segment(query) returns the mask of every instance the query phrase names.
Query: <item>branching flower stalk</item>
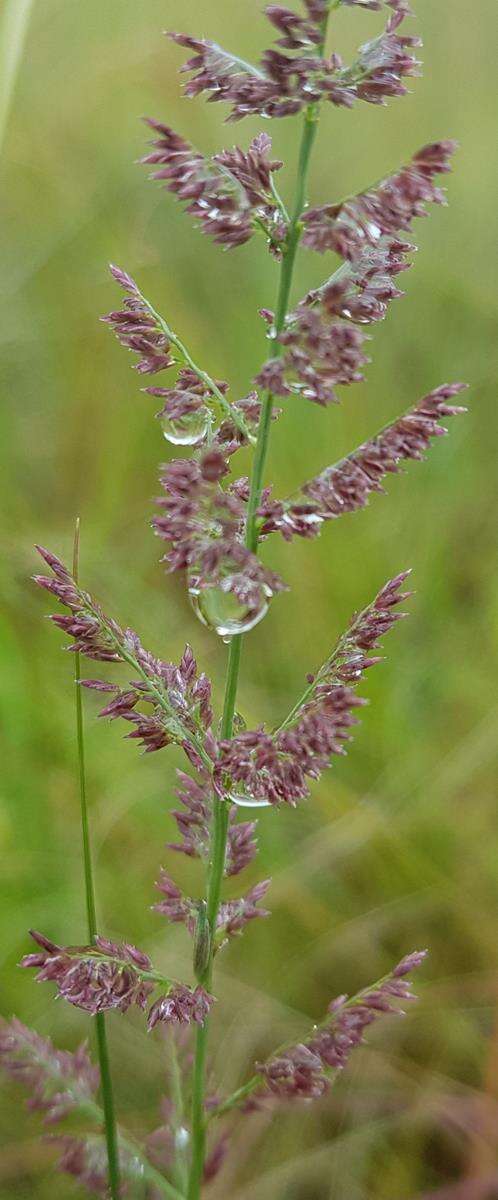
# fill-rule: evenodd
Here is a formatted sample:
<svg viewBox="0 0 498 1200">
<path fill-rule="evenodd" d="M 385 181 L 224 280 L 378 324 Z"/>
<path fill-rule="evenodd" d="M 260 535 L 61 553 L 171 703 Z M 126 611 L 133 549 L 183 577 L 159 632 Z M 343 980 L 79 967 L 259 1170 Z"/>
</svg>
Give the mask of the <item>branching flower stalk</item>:
<svg viewBox="0 0 498 1200">
<path fill-rule="evenodd" d="M 262 234 L 280 273 L 275 311 L 261 309 L 273 353 L 259 369 L 247 396 L 233 398 L 227 384 L 199 365 L 169 317 L 163 317 L 130 274 L 114 265 L 110 272 L 124 294 L 122 306 L 102 318 L 134 358 L 139 376 L 162 377 L 142 390 L 161 402 L 157 416 L 166 441 L 188 452 L 162 464 L 154 532 L 167 545 L 163 561 L 170 571 L 182 572 L 195 615 L 230 646 L 221 720 L 215 719 L 211 685 L 188 644 L 178 664 L 146 650 L 135 630 L 120 625 L 79 582 L 77 551 L 72 573 L 52 551 L 37 547 L 49 573 L 34 579 L 67 610 L 50 618 L 68 637 L 75 656 L 84 856 L 89 930 L 88 945 L 63 945 L 36 931 L 35 948 L 21 963 L 65 1000 L 96 1019 L 106 1138 L 92 1126 L 103 1119 L 94 1099 L 99 1080 L 84 1051 L 59 1051 L 14 1020 L 0 1029 L 0 1057 L 9 1075 L 24 1082 L 47 1121 L 60 1122 L 72 1111 L 91 1127 L 62 1134 L 60 1167 L 97 1196 L 197 1199 L 219 1170 L 229 1147 L 232 1120 L 264 1105 L 319 1099 L 337 1079 L 373 1022 L 413 998 L 408 976 L 423 963 L 426 951 L 409 953 L 375 984 L 331 1002 L 324 1019 L 296 1043 L 279 1047 L 229 1097 L 206 1095 L 210 1013 L 217 996 L 215 965 L 218 954 L 254 920 L 270 916 L 263 905 L 271 880 L 259 880 L 236 899 L 224 899 L 223 880 L 238 876 L 257 856 L 256 818 L 269 806 L 296 805 L 308 798 L 314 783 L 350 745 L 365 699 L 357 692 L 366 672 L 378 662 L 383 639 L 402 617 L 409 571 L 398 571 L 357 613 L 274 728 L 247 728 L 236 708 L 243 639 L 264 617 L 286 583 L 258 555 L 263 538 L 317 537 L 329 521 L 362 509 L 406 461 L 420 460 L 445 429 L 441 421 L 465 411 L 454 401 L 464 385 L 454 382 L 438 386 L 359 447 L 279 499 L 265 481 L 270 429 L 295 399 L 324 406 L 337 404 L 339 389 L 363 381 L 369 327 L 383 319 L 400 292 L 397 276 L 409 268 L 413 245 L 405 238 L 431 205 L 446 202 L 436 177 L 449 171 L 455 143 L 445 140 L 422 147 L 401 167 L 358 194 L 308 208 L 308 173 L 322 105 L 381 104 L 406 92 L 406 78 L 419 73 L 418 38 L 399 32 L 410 12 L 407 0 L 303 0 L 302 11 L 272 3 L 264 9 L 277 38 L 256 67 L 212 42 L 176 32 L 170 37 L 193 54 L 184 65 L 186 93 L 229 105 L 229 122 L 255 115 L 280 119 L 298 115 L 303 123 L 293 198 L 289 210 L 274 180 L 283 163 L 271 156 L 272 140 L 265 134 L 208 158 L 162 121 L 146 119 L 154 138 L 143 161 L 213 241 L 233 250 Z M 205 869 L 204 895 L 188 897 L 164 866 L 159 871 L 155 912 L 171 923 L 182 924 L 193 945 L 191 981 L 172 978 L 134 943 L 103 935 L 97 929 L 85 789 L 81 687 L 106 697 L 100 716 L 126 722 L 129 737 L 151 754 L 175 744 L 185 754 L 187 770 L 178 772 L 177 807 L 171 812 L 179 833 L 167 850 L 201 860 Z M 160 1122 L 143 1145 L 116 1125 L 103 1021 L 105 1012 L 125 1013 L 132 1008 L 145 1012 L 148 1032 L 166 1030 L 175 1041 Z M 386 27 L 347 64 L 326 48 L 329 20 L 342 7 L 386 12 Z M 333 258 L 323 280 L 290 308 L 298 247 Z M 240 448 L 255 446 L 250 479 L 232 474 L 232 463 Z M 193 1066 L 190 1045 L 182 1058 L 181 1026 L 196 1026 Z M 80 657 L 95 662 L 106 675 L 81 679 Z M 126 669 L 126 682 L 113 679 L 117 668 Z"/>
</svg>

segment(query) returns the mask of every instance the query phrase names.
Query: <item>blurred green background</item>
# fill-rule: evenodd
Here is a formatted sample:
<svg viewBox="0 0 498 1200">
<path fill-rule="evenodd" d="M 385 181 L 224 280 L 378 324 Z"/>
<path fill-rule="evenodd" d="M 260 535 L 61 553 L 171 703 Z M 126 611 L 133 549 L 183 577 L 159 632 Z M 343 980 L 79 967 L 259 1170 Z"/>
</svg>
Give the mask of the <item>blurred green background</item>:
<svg viewBox="0 0 498 1200">
<path fill-rule="evenodd" d="M 416 0 L 426 68 L 407 98 L 387 108 L 325 109 L 309 187 L 313 203 L 329 201 L 371 183 L 430 140 L 449 135 L 462 143 L 449 186 L 450 205 L 417 225 L 420 252 L 406 281 L 407 293 L 376 332 L 368 383 L 344 393 L 342 407 L 325 412 L 294 399 L 273 435 L 268 473 L 280 494 L 338 457 L 443 380 L 468 379 L 470 411 L 420 466 L 413 466 L 365 511 L 328 526 L 317 544 L 271 542 L 272 562 L 292 585 L 245 645 L 239 706 L 249 723 L 284 715 L 306 673 L 319 663 L 354 609 L 368 601 L 388 577 L 411 564 L 416 591 L 410 618 L 389 637 L 387 662 L 368 675 L 369 706 L 348 759 L 340 760 L 298 811 L 269 811 L 260 822 L 261 855 L 250 879 L 273 874 L 272 921 L 258 923 L 220 959 L 213 1074 L 222 1089 L 237 1086 L 254 1060 L 322 1014 L 331 995 L 363 987 L 412 947 L 430 946 L 430 959 L 420 978 L 421 1001 L 405 1022 L 382 1022 L 327 1100 L 310 1109 L 253 1118 L 238 1131 L 228 1165 L 211 1190 L 221 1200 L 404 1200 L 431 1195 L 467 1199 L 498 1196 L 498 950 L 498 834 L 494 776 L 497 725 L 496 434 L 497 311 L 493 259 L 497 228 L 494 0 Z M 209 0 L 44 0 L 3 4 L 3 96 L 12 84 L 10 108 L 3 104 L 1 374 L 2 521 L 0 667 L 2 762 L 0 789 L 2 1012 L 17 1015 L 69 1047 L 88 1030 L 85 1016 L 59 1004 L 16 969 L 31 924 L 68 943 L 85 937 L 70 657 L 60 652 L 62 637 L 43 619 L 48 606 L 30 582 L 36 540 L 68 556 L 76 513 L 82 518 L 82 575 L 112 614 L 137 628 L 148 647 L 175 659 L 188 637 L 221 698 L 227 651 L 194 620 L 180 578 L 164 577 L 148 523 L 159 463 L 169 453 L 127 357 L 97 319 L 117 301 L 105 270 L 110 259 L 131 272 L 209 370 L 243 394 L 266 351 L 257 309 L 274 302 L 277 268 L 257 239 L 237 252 L 221 254 L 133 162 L 144 152 L 143 112 L 168 121 L 207 152 L 255 134 L 259 122 L 225 128 L 223 107 L 182 101 L 176 70 L 182 55 L 160 35 L 165 26 L 215 38 L 251 58 L 266 44 L 267 28 L 258 5 Z M 102 932 L 135 941 L 176 974 L 189 971 L 187 938 L 149 911 L 158 865 L 167 863 L 176 752 L 142 758 L 117 725 L 99 723 L 91 696 L 86 705 L 88 768 Z M 77 1185 L 54 1174 L 53 1155 L 10 1087 L 2 1092 L 0 1198 L 48 1200 L 80 1195 Z M 139 1018 L 108 1020 L 122 1122 L 138 1132 L 153 1128 L 164 1080 L 164 1059 Z M 334 20 L 337 45 L 347 53 L 379 28 L 379 15 L 345 9 Z M 288 164 L 281 187 L 290 194 L 299 123 L 284 120 L 273 127 L 275 153 Z M 323 259 L 302 253 L 295 283 L 296 298 L 328 271 Z M 198 868 L 180 859 L 168 864 L 185 888 L 201 889 Z M 26 17 L 26 39 L 16 62 L 6 30 Z"/>
</svg>

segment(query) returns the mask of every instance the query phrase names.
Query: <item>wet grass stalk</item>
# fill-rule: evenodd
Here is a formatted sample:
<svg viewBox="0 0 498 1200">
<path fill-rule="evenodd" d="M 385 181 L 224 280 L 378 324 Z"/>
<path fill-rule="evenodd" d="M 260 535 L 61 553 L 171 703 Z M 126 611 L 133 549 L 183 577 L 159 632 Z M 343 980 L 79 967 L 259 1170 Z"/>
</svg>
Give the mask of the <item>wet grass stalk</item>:
<svg viewBox="0 0 498 1200">
<path fill-rule="evenodd" d="M 250 1102 L 251 1108 L 279 1101 L 320 1099 L 337 1078 L 377 1017 L 414 998 L 408 976 L 424 962 L 426 951 L 413 950 L 372 985 L 331 1001 L 324 1017 L 296 1044 L 283 1043 L 228 1097 L 206 1094 L 215 954 L 256 917 L 270 916 L 262 904 L 271 880 L 260 880 L 235 900 L 222 895 L 223 880 L 245 871 L 257 854 L 255 810 L 308 800 L 312 785 L 351 741 L 365 698 L 357 692 L 366 671 L 379 662 L 385 636 L 403 616 L 407 570 L 398 570 L 352 618 L 278 726 L 248 729 L 236 709 L 244 637 L 266 615 L 271 600 L 287 586 L 259 554 L 259 540 L 279 533 L 284 539 L 316 537 L 329 520 L 362 509 L 405 460 L 422 460 L 433 439 L 446 431 L 439 420 L 466 411 L 453 402 L 464 384 L 443 383 L 343 458 L 280 499 L 266 483 L 266 462 L 275 402 L 296 395 L 323 408 L 338 402 L 337 389 L 363 380 L 369 326 L 382 320 L 400 292 L 396 280 L 414 246 L 405 239 L 415 219 L 446 198 L 435 177 L 448 172 L 455 144 L 447 139 L 423 147 L 393 174 L 347 200 L 307 207 L 308 176 L 322 101 L 351 109 L 358 101 L 378 104 L 406 92 L 405 76 L 418 73 L 417 39 L 396 32 L 409 14 L 407 0 L 385 0 L 386 25 L 379 37 L 359 47 L 357 58 L 346 68 L 338 54 L 324 56 L 328 20 L 339 6 L 380 10 L 377 0 L 306 0 L 304 15 L 274 4 L 265 11 L 279 38 L 255 68 L 210 41 L 173 32 L 172 39 L 195 54 L 182 69 L 192 74 L 185 92 L 232 104 L 231 117 L 304 117 L 292 202 L 285 206 L 272 176 L 284 165 L 272 156 L 272 140 L 265 134 L 208 158 L 163 122 L 146 118 L 155 138 L 143 161 L 214 241 L 234 250 L 262 232 L 280 270 L 275 312 L 261 309 L 273 348 L 247 395 L 232 400 L 228 382 L 211 377 L 128 272 L 113 264 L 110 272 L 123 293 L 120 307 L 102 318 L 134 359 L 138 375 L 155 377 L 143 391 L 162 400 L 157 416 L 166 441 L 192 452 L 169 458 L 160 471 L 161 494 L 152 528 L 168 547 L 164 560 L 172 571 L 182 571 L 195 612 L 229 647 L 221 723 L 215 721 L 211 682 L 187 643 L 179 663 L 167 661 L 145 647 L 134 629 L 121 626 L 79 582 L 79 520 L 76 524 L 72 572 L 50 549 L 37 548 L 50 573 L 34 577 L 67 611 L 50 617 L 73 641 L 83 857 L 88 930 L 87 946 L 56 945 L 44 932 L 30 931 L 36 947 L 20 962 L 71 1004 L 95 1018 L 102 1107 L 94 1103 L 99 1077 L 84 1046 L 70 1054 L 16 1020 L 0 1023 L 0 1058 L 12 1078 L 22 1077 L 48 1121 L 59 1121 L 75 1110 L 97 1115 L 99 1134 L 65 1135 L 59 1167 L 93 1191 L 117 1200 L 129 1183 L 183 1200 L 196 1200 L 222 1165 L 230 1129 L 216 1133 L 212 1121 Z M 146 754 L 176 745 L 188 759 L 176 792 L 180 808 L 171 812 L 180 838 L 168 848 L 205 863 L 204 896 L 188 896 L 162 866 L 156 885 L 162 899 L 152 906 L 169 922 L 182 924 L 193 943 L 193 982 L 170 977 L 130 940 L 116 942 L 98 933 L 86 783 L 82 686 L 106 697 L 99 716 L 125 722 L 128 738 L 138 739 Z M 140 1008 L 149 1034 L 158 1026 L 173 1033 L 168 1089 L 160 1123 L 136 1154 L 136 1142 L 116 1126 L 104 1012 L 124 1013 Z M 342 258 L 342 265 L 291 308 L 290 299 L 299 248 Z M 81 677 L 80 658 L 126 670 L 125 680 Z M 175 1027 L 195 1027 L 194 1058 L 176 1059 Z M 233 455 L 247 445 L 255 446 L 250 479 L 233 474 Z M 173 386 L 156 386 L 157 376 L 174 369 Z M 249 809 L 249 819 L 238 820 L 239 809 Z"/>
</svg>

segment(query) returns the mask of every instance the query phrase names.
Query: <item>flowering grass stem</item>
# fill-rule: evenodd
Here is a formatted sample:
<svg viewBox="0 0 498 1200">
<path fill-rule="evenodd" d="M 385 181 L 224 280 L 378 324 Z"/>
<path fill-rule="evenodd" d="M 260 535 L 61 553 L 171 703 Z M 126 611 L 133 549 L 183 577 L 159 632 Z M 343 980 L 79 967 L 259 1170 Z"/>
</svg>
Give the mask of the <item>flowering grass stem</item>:
<svg viewBox="0 0 498 1200">
<path fill-rule="evenodd" d="M 74 670 L 76 721 L 82 841 L 87 919 L 89 941 L 93 943 L 97 935 L 97 923 L 86 784 L 85 753 L 80 658 L 79 652 L 75 652 L 75 666 Z M 105 1133 L 108 1161 L 110 1193 L 112 1200 L 119 1200 L 120 1188 L 119 1156 L 115 1112 L 105 1018 L 103 1012 L 95 1016 L 96 1042 L 100 1071 Z M 79 571 L 80 518 L 76 522 L 73 555 L 73 575 L 77 582 Z"/>
<path fill-rule="evenodd" d="M 278 335 L 284 327 L 288 307 L 297 250 L 302 231 L 301 218 L 305 206 L 307 180 L 311 155 L 317 131 L 319 105 L 313 104 L 306 109 L 298 163 L 295 196 L 286 247 L 283 253 L 275 319 L 275 330 Z M 206 1065 L 209 1023 L 207 1019 L 203 1026 L 197 1030 L 193 1082 L 192 1115 L 192 1157 L 187 1200 L 199 1200 L 201 1190 L 205 1156 L 206 1136 L 206 1120 L 204 1106 Z M 257 553 L 258 542 L 257 511 L 261 498 L 264 471 L 268 450 L 274 397 L 269 391 L 262 403 L 251 481 L 246 524 L 246 545 L 251 552 Z M 228 801 L 216 798 L 214 806 L 211 859 L 208 874 L 208 916 L 212 937 L 215 930 L 225 864 L 229 811 Z M 231 639 L 228 660 L 221 738 L 226 739 L 232 736 L 242 648 L 243 634 Z M 203 978 L 198 981 L 209 989 L 212 980 L 213 958 L 212 952 Z M 322 49 L 325 42 L 328 16 L 324 19 Z M 277 340 L 275 350 L 277 356 L 281 351 L 281 345 Z"/>
<path fill-rule="evenodd" d="M 222 896 L 223 881 L 244 869 L 257 854 L 256 819 L 237 821 L 238 809 L 296 804 L 351 741 L 365 698 L 356 692 L 366 670 L 379 662 L 382 637 L 404 616 L 406 569 L 392 577 L 352 619 L 277 730 L 248 729 L 236 709 L 243 636 L 265 616 L 271 599 L 287 586 L 259 557 L 259 540 L 277 532 L 285 539 L 316 536 L 325 522 L 364 507 L 406 460 L 422 460 L 433 439 L 447 432 L 439 420 L 466 411 L 452 402 L 464 384 L 443 383 L 375 436 L 280 500 L 265 483 L 274 403 L 295 393 L 320 406 L 338 403 L 336 389 L 364 379 L 366 327 L 383 319 L 392 300 L 403 294 L 396 281 L 414 247 L 404 237 L 429 204 L 444 204 L 446 195 L 434 178 L 448 172 L 456 144 L 448 139 L 426 145 L 397 171 L 344 202 L 307 208 L 309 170 L 322 101 L 350 109 L 357 100 L 376 105 L 406 93 L 405 77 L 419 73 L 412 50 L 420 41 L 396 32 L 411 12 L 404 0 L 305 0 L 305 15 L 274 3 L 265 12 L 279 36 L 255 69 L 209 40 L 171 32 L 172 40 L 195 53 L 181 69 L 190 75 L 184 92 L 230 103 L 230 122 L 257 113 L 264 117 L 304 116 L 292 199 L 287 210 L 272 177 L 284 164 L 271 158 L 272 139 L 261 132 L 245 150 L 238 146 L 207 158 L 167 125 L 146 118 L 157 136 L 143 162 L 162 168 L 154 172 L 215 241 L 231 249 L 246 243 L 259 225 L 281 267 L 274 312 L 262 309 L 273 351 L 253 381 L 256 389 L 229 405 L 228 383 L 210 378 L 124 270 L 111 265 L 112 276 L 125 292 L 121 308 L 103 317 L 125 348 L 139 356 L 134 366 L 141 376 L 175 369 L 174 386 L 142 389 L 165 402 L 157 416 L 167 441 L 192 448 L 192 456 L 175 458 L 161 468 L 160 512 L 153 520 L 154 531 L 171 546 L 163 559 L 172 571 L 182 571 L 198 617 L 229 644 L 221 728 L 214 720 L 211 683 L 188 644 L 178 666 L 148 652 L 133 629 L 120 627 L 78 583 L 79 520 L 75 530 L 73 575 L 52 551 L 37 547 L 51 574 L 33 577 L 69 611 L 49 618 L 73 640 L 84 875 L 89 938 L 86 946 L 58 945 L 42 933 L 30 931 L 35 947 L 19 964 L 37 972 L 36 981 L 55 983 L 58 995 L 95 1018 L 100 1075 L 83 1046 L 72 1055 L 17 1021 L 0 1022 L 0 1058 L 10 1077 L 22 1080 L 31 1092 L 29 1104 L 55 1123 L 77 1108 L 92 1117 L 93 1129 L 82 1136 L 62 1135 L 59 1168 L 111 1200 L 128 1188 L 176 1200 L 196 1200 L 224 1162 L 230 1130 L 211 1137 L 210 1119 L 240 1107 L 244 1118 L 262 1103 L 323 1097 L 379 1015 L 400 1013 L 400 1002 L 414 1000 L 408 975 L 425 960 L 426 951 L 408 953 L 383 979 L 355 995 L 332 999 L 323 1020 L 296 1044 L 285 1044 L 254 1068 L 250 1080 L 218 1103 L 205 1097 L 215 952 L 254 918 L 270 915 L 260 905 L 271 880 L 261 880 L 237 900 Z M 98 715 L 127 720 L 148 754 L 174 743 L 182 747 L 194 775 L 179 771 L 179 810 L 172 813 L 181 838 L 168 848 L 207 863 L 204 898 L 188 897 L 163 867 L 156 885 L 162 899 L 152 907 L 172 922 L 182 922 L 192 939 L 194 985 L 164 977 L 132 942 L 115 943 L 98 935 L 86 786 L 82 686 L 113 696 Z M 116 1126 L 104 1012 L 145 1011 L 148 1032 L 160 1025 L 197 1025 L 194 1060 L 172 1061 L 163 1121 L 143 1147 Z M 337 52 L 325 58 L 329 16 L 342 5 L 389 11 L 384 32 L 362 46 L 349 68 Z M 300 247 L 322 254 L 332 250 L 344 263 L 333 275 L 291 307 L 295 263 Z M 125 688 L 103 678 L 81 679 L 80 659 L 129 665 L 134 676 Z M 255 446 L 251 476 L 226 480 L 233 455 L 250 441 Z M 185 1116 L 185 1086 L 191 1094 L 191 1121 Z M 103 1104 L 93 1103 L 100 1086 Z"/>
</svg>

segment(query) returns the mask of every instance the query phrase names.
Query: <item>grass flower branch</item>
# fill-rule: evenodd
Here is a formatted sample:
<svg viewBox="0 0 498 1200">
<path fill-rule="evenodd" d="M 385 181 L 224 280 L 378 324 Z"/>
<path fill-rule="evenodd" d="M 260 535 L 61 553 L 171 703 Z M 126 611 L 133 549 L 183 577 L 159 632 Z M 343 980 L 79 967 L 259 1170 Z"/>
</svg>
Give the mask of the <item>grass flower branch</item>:
<svg viewBox="0 0 498 1200">
<path fill-rule="evenodd" d="M 210 421 L 206 419 L 202 433 L 198 432 L 199 414 L 208 399 L 215 400 L 221 409 L 229 418 L 241 435 L 250 442 L 254 440 L 241 412 L 227 401 L 225 394 L 227 384 L 219 385 L 201 368 L 197 365 L 183 342 L 144 296 L 133 279 L 118 267 L 111 265 L 110 269 L 113 277 L 126 293 L 123 309 L 109 314 L 101 319 L 111 326 L 122 345 L 140 356 L 136 368 L 140 374 L 155 374 L 177 365 L 178 360 L 171 352 L 172 347 L 178 352 L 179 361 L 186 369 L 180 371 L 179 379 L 182 386 L 173 391 L 172 402 L 176 399 L 176 405 L 165 406 L 160 416 L 168 416 L 175 426 L 175 418 L 180 427 L 176 438 L 177 444 L 196 444 L 209 433 Z M 155 395 L 170 397 L 171 389 L 144 389 Z M 196 424 L 185 422 L 185 418 L 192 415 L 198 416 Z M 182 434 L 181 416 L 186 424 L 186 432 Z M 195 381 L 199 381 L 203 386 L 200 393 Z M 180 403 L 183 398 L 183 411 Z"/>
<path fill-rule="evenodd" d="M 21 1083 L 30 1090 L 28 1109 L 42 1113 L 45 1126 L 52 1128 L 71 1114 L 101 1128 L 105 1122 L 105 1114 L 95 1098 L 99 1084 L 99 1071 L 92 1066 L 85 1043 L 73 1053 L 56 1049 L 50 1040 L 39 1035 L 14 1018 L 11 1022 L 0 1021 L 0 1063 L 3 1069 L 14 1081 Z M 102 1138 L 92 1132 L 88 1135 L 61 1135 L 51 1140 L 63 1150 L 59 1167 L 88 1185 L 90 1191 L 107 1194 L 107 1179 L 105 1149 Z M 116 1135 L 122 1161 L 124 1184 L 133 1183 L 142 1178 L 156 1189 L 156 1193 L 172 1200 L 184 1200 L 184 1194 L 169 1183 L 147 1158 L 141 1146 L 130 1134 L 119 1128 Z M 112 1178 L 109 1170 L 110 1187 Z"/>
</svg>

